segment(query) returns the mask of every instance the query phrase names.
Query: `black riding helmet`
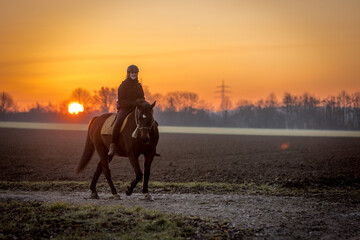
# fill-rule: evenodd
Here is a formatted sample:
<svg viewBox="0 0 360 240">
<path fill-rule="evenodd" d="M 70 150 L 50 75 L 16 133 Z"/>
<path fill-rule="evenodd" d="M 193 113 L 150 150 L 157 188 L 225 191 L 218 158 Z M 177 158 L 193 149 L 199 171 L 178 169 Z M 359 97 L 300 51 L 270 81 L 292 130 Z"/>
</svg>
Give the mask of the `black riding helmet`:
<svg viewBox="0 0 360 240">
<path fill-rule="evenodd" d="M 135 65 L 130 65 L 127 69 L 127 73 L 134 72 L 138 73 L 139 72 L 139 68 Z"/>
</svg>

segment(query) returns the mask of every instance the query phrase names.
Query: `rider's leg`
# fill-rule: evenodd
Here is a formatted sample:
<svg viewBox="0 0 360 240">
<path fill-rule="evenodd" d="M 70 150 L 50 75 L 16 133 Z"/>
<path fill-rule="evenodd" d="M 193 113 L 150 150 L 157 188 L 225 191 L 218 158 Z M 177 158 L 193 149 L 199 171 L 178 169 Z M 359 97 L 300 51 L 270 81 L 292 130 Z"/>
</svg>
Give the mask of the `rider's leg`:
<svg viewBox="0 0 360 240">
<path fill-rule="evenodd" d="M 118 141 L 120 134 L 120 129 L 123 121 L 126 116 L 127 111 L 124 109 L 120 109 L 118 113 L 117 114 L 114 128 L 112 136 L 112 142 L 111 142 L 109 150 L 108 155 L 114 155 L 115 153 L 116 148 L 116 144 Z"/>
</svg>

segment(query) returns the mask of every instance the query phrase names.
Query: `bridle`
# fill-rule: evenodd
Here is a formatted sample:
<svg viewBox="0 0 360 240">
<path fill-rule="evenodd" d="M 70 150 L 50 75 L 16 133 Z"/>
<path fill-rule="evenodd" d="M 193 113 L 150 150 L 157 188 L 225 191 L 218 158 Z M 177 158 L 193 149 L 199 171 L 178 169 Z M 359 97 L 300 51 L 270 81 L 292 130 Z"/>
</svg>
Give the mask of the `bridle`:
<svg viewBox="0 0 360 240">
<path fill-rule="evenodd" d="M 136 127 L 132 135 L 133 138 L 137 138 L 139 131 L 144 129 L 147 130 L 151 130 L 154 124 L 155 120 L 153 118 L 151 123 L 149 127 L 145 126 L 140 126 L 140 124 L 138 118 L 138 114 L 139 110 L 137 106 L 135 109 L 135 119 Z M 146 115 L 143 115 L 144 118 L 146 118 Z"/>
</svg>

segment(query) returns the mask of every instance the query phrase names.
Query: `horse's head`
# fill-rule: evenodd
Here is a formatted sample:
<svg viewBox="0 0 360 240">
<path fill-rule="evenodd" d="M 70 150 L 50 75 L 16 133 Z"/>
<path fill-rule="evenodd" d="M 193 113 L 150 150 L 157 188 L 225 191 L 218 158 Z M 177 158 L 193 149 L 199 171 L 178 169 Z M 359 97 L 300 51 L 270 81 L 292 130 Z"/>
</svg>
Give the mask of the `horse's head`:
<svg viewBox="0 0 360 240">
<path fill-rule="evenodd" d="M 145 101 L 143 100 L 141 101 L 137 101 L 137 105 L 135 111 L 135 120 L 137 125 L 137 129 L 140 133 L 140 136 L 141 140 L 144 144 L 148 144 L 150 141 L 150 133 L 153 126 L 155 122 L 153 115 L 153 109 L 156 103 L 156 100 L 152 105 Z"/>
</svg>

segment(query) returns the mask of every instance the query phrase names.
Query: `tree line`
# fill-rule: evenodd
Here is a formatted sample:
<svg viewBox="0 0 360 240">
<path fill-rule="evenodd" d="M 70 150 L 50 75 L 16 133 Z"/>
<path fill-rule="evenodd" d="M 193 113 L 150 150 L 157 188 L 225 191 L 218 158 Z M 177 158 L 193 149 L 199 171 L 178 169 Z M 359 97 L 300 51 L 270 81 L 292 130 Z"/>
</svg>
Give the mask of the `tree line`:
<svg viewBox="0 0 360 240">
<path fill-rule="evenodd" d="M 229 110 L 215 111 L 211 105 L 200 98 L 196 93 L 180 91 L 170 92 L 163 95 L 158 93 L 152 94 L 148 87 L 144 86 L 145 99 L 150 102 L 156 101 L 155 116 L 160 125 L 195 126 L 212 126 L 254 128 L 277 128 L 300 129 L 337 129 L 360 130 L 360 91 L 352 94 L 342 91 L 336 96 L 330 96 L 326 98 L 320 98 L 308 93 L 297 95 L 285 93 L 279 101 L 275 94 L 271 94 L 264 99 L 260 99 L 254 103 L 247 100 L 242 100 L 234 104 L 228 99 L 228 105 L 235 106 Z M 35 104 L 26 111 L 19 111 L 16 106 L 16 102 L 9 93 L 2 91 L 0 101 L 0 121 L 39 121 L 62 122 L 87 122 L 91 117 L 107 112 L 116 112 L 117 88 L 102 87 L 91 95 L 89 91 L 82 88 L 75 89 L 68 98 L 56 105 L 51 103 L 47 105 Z M 81 113 L 75 118 L 70 116 L 67 109 L 70 102 L 78 102 L 84 106 L 85 112 Z"/>
</svg>

